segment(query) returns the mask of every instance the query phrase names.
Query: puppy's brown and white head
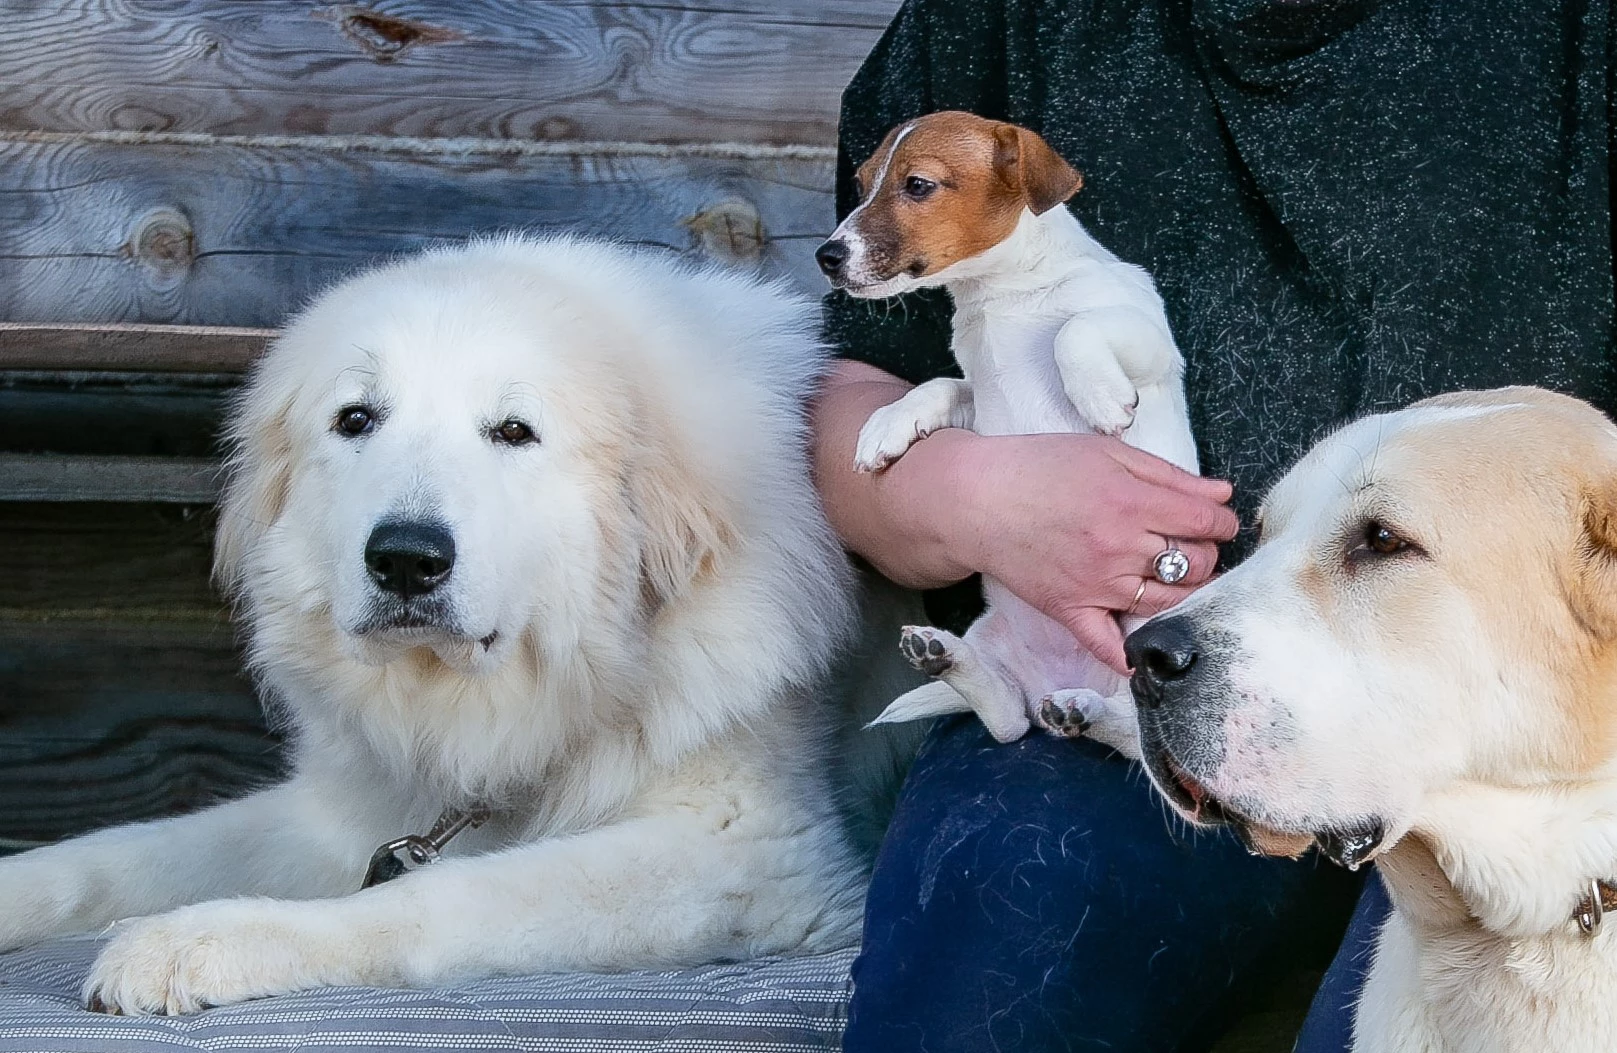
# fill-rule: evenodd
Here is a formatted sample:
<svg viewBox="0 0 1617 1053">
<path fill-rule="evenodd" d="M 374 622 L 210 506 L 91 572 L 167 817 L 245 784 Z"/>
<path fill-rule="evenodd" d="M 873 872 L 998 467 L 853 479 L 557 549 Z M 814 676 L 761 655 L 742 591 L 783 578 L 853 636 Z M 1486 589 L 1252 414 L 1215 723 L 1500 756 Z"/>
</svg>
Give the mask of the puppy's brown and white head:
<svg viewBox="0 0 1617 1053">
<path fill-rule="evenodd" d="M 1263 851 L 1295 855 L 1312 843 L 1352 866 L 1425 823 L 1438 799 L 1462 786 L 1514 790 L 1610 779 L 1617 750 L 1617 427 L 1585 403 L 1529 387 L 1438 397 L 1399 412 L 1365 418 L 1321 442 L 1272 490 L 1263 508 L 1259 546 L 1248 560 L 1127 640 L 1146 765 L 1160 791 L 1190 820 L 1233 822 Z"/>
<path fill-rule="evenodd" d="M 1040 215 L 1068 200 L 1082 186 L 1082 176 L 1033 131 L 956 110 L 929 114 L 891 130 L 873 155 L 857 171 L 856 184 L 860 202 L 816 253 L 817 262 L 834 286 L 860 298 L 878 298 L 949 283 L 961 265 L 1010 238 L 1025 214 Z"/>
</svg>

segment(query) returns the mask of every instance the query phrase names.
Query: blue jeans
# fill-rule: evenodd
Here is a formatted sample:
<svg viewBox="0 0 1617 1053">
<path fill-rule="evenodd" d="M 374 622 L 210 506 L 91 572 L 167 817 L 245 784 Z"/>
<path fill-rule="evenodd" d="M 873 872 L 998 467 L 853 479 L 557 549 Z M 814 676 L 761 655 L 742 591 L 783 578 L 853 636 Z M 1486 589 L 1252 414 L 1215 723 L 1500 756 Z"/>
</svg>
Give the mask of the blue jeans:
<svg viewBox="0 0 1617 1053">
<path fill-rule="evenodd" d="M 1351 1047 L 1353 1013 L 1370 966 L 1376 937 L 1392 907 L 1381 880 L 1373 876 L 1366 883 L 1338 952 L 1315 996 L 1307 1019 L 1297 1041 L 1294 1053 L 1341 1053 Z"/>
<path fill-rule="evenodd" d="M 957 717 L 939 724 L 915 761 L 876 864 L 866 912 L 863 951 L 853 967 L 854 991 L 844 1049 L 850 1053 L 937 1053 L 996 1050 L 1036 1053 L 1059 1050 L 1186 1051 L 1205 1049 L 1237 1015 L 1299 961 L 1329 959 L 1356 892 L 1357 882 L 1329 865 L 1251 858 L 1229 833 L 1196 832 L 1169 818 L 1139 767 L 1096 743 L 1031 735 L 1010 746 L 995 745 L 973 717 Z"/>
</svg>

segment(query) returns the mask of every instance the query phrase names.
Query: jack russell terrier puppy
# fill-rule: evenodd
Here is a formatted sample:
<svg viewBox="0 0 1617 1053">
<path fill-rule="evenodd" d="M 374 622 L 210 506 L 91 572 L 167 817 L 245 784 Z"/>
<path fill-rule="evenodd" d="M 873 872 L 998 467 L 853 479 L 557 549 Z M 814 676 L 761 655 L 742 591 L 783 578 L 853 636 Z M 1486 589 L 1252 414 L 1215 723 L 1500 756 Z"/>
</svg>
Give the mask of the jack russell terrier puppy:
<svg viewBox="0 0 1617 1053">
<path fill-rule="evenodd" d="M 870 417 L 857 439 L 856 468 L 879 472 L 903 455 L 913 443 L 938 429 L 961 426 L 985 435 L 1102 432 L 1194 472 L 1198 462 L 1182 387 L 1183 363 L 1151 277 L 1095 242 L 1063 204 L 1082 186 L 1082 176 L 1033 131 L 962 112 L 938 112 L 895 127 L 856 174 L 860 202 L 816 253 L 819 264 L 834 286 L 862 299 L 888 297 L 920 288 L 944 286 L 955 301 L 952 348 L 964 379 L 940 378 L 925 382 Z M 1089 735 L 1137 757 L 1135 712 L 1125 681 L 1078 645 L 1069 631 L 985 575 L 986 611 L 961 638 L 939 628 L 905 627 L 900 647 L 917 668 L 937 679 L 897 699 L 875 722 L 897 722 L 970 709 L 1001 743 L 1018 739 L 1034 724 L 1057 736 Z M 1159 579 L 1174 584 L 1188 568 L 1170 540 L 1156 567 Z M 1144 619 L 1124 619 L 1126 631 Z"/>
</svg>

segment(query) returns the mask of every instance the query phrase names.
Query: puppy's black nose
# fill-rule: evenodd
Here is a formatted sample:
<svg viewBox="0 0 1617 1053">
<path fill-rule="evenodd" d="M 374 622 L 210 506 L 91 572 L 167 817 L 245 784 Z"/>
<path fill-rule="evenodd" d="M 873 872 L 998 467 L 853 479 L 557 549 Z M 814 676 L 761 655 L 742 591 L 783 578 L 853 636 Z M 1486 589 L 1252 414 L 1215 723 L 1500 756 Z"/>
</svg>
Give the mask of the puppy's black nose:
<svg viewBox="0 0 1617 1053">
<path fill-rule="evenodd" d="M 1124 642 L 1125 655 L 1134 672 L 1131 683 L 1137 702 L 1152 706 L 1160 705 L 1169 689 L 1187 679 L 1196 665 L 1199 655 L 1191 621 L 1183 616 L 1150 621 L 1130 634 Z"/>
<path fill-rule="evenodd" d="M 822 272 L 829 277 L 835 277 L 848 258 L 849 252 L 847 244 L 840 240 L 829 240 L 820 246 L 815 254 L 815 258 Z"/>
<path fill-rule="evenodd" d="M 382 589 L 406 600 L 430 592 L 449 577 L 455 558 L 454 540 L 446 528 L 436 523 L 419 521 L 389 520 L 376 525 L 367 541 L 364 558 L 372 580 Z"/>
</svg>

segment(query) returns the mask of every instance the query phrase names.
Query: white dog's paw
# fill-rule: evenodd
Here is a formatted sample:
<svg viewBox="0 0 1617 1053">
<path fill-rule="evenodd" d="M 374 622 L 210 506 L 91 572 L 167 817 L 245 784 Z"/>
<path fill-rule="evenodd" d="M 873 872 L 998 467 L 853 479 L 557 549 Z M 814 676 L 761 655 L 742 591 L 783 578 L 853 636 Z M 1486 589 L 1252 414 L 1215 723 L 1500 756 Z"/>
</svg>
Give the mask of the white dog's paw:
<svg viewBox="0 0 1617 1053">
<path fill-rule="evenodd" d="M 194 1013 L 204 1008 L 322 986 L 306 966 L 301 945 L 313 934 L 299 934 L 272 919 L 266 907 L 290 907 L 273 901 L 247 900 L 203 904 L 164 914 L 121 922 L 111 929 L 112 938 L 95 961 L 82 991 L 85 1003 L 93 1010 L 130 1015 Z"/>
<path fill-rule="evenodd" d="M 1077 738 L 1090 728 L 1094 722 L 1105 715 L 1106 699 L 1098 692 L 1088 689 L 1068 689 L 1051 692 L 1039 699 L 1031 708 L 1031 722 L 1052 736 L 1067 738 Z"/>
<path fill-rule="evenodd" d="M 929 676 L 938 677 L 953 667 L 955 645 L 959 642 L 957 637 L 945 630 L 928 627 L 906 626 L 901 631 L 900 650 L 913 667 Z"/>
<path fill-rule="evenodd" d="M 1081 396 L 1072 399 L 1080 415 L 1097 433 L 1120 438 L 1133 423 L 1138 408 L 1139 392 L 1131 386 L 1118 390 L 1106 390 L 1110 385 L 1099 385 L 1085 390 Z"/>
<path fill-rule="evenodd" d="M 869 473 L 881 471 L 898 459 L 915 443 L 928 434 L 923 425 L 903 406 L 901 401 L 874 411 L 860 430 L 856 446 L 854 465 L 857 471 Z"/>
</svg>

